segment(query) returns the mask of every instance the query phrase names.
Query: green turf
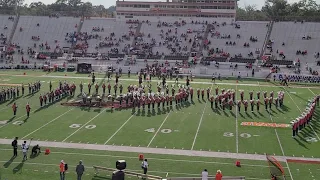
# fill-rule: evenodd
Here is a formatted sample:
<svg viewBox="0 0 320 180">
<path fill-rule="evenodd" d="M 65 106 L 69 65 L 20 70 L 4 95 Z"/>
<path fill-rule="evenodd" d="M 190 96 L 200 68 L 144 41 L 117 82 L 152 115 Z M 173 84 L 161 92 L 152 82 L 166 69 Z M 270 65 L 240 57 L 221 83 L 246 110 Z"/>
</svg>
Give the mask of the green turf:
<svg viewBox="0 0 320 180">
<path fill-rule="evenodd" d="M 281 90 L 285 91 L 285 107 L 281 109 L 273 108 L 270 114 L 261 106 L 260 112 L 243 112 L 243 106 L 239 113 L 234 107 L 233 111 L 217 109 L 211 109 L 209 102 L 195 99 L 194 103 L 184 107 L 158 111 L 153 114 L 144 113 L 140 111 L 133 114 L 131 110 L 111 111 L 107 109 L 84 108 L 62 107 L 60 103 L 74 98 L 67 98 L 44 108 L 40 108 L 38 100 L 39 94 L 48 92 L 48 82 L 52 81 L 54 87 L 57 87 L 59 80 L 73 82 L 78 85 L 81 81 L 85 83 L 90 81 L 86 75 L 71 73 L 51 73 L 46 76 L 64 76 L 60 78 L 56 77 L 52 78 L 44 76 L 43 72 L 35 71 L 2 71 L 1 74 L 21 75 L 26 72 L 26 76 L 20 76 L 0 75 L 0 81 L 1 87 L 5 84 L 16 84 L 34 82 L 38 80 L 42 81 L 42 88 L 40 92 L 32 96 L 27 95 L 16 100 L 19 107 L 17 116 L 13 119 L 11 107 L 12 101 L 0 104 L 1 120 L 10 120 L 10 124 L 0 125 L 0 138 L 10 139 L 16 136 L 28 138 L 33 137 L 40 140 L 95 144 L 101 144 L 165 148 L 176 149 L 230 152 L 235 152 L 253 154 L 270 154 L 292 156 L 319 157 L 318 149 L 320 148 L 318 136 L 320 135 L 319 122 L 315 121 L 319 118 L 320 109 L 316 110 L 315 120 L 313 128 L 307 127 L 295 140 L 291 136 L 291 129 L 260 127 L 249 127 L 241 126 L 241 122 L 272 122 L 288 124 L 291 120 L 295 118 L 305 109 L 308 99 L 320 93 L 320 89 L 314 88 L 303 88 L 277 87 L 270 83 L 258 81 L 261 86 L 257 86 L 258 82 L 254 81 L 242 81 L 237 84 L 234 80 L 225 80 L 220 82 L 231 84 L 227 85 L 221 85 L 208 84 L 211 80 L 195 79 L 196 82 L 205 82 L 201 84 L 191 83 L 193 89 L 211 87 L 213 91 L 218 85 L 220 89 L 233 89 L 237 91 L 237 99 L 241 99 L 239 90 L 245 90 L 245 99 L 249 99 L 248 91 L 272 91 L 276 93 Z M 28 101 L 31 105 L 32 110 L 30 118 L 26 120 L 24 107 Z M 129 84 L 136 84 L 136 77 L 132 76 L 130 81 L 120 81 L 124 86 L 124 91 Z M 188 168 L 180 167 L 178 172 L 188 172 L 199 173 L 203 167 L 195 171 L 189 171 Z M 26 177 L 21 177 L 22 179 L 40 173 L 30 171 Z M 252 177 L 262 178 L 259 172 L 252 173 Z M 307 137 L 315 138 L 316 142 L 305 141 Z M 167 164 L 168 168 L 163 171 L 168 171 L 172 169 L 173 164 Z M 154 91 L 156 87 L 156 82 L 152 82 Z M 98 79 L 97 84 L 105 80 Z M 96 75 L 101 79 L 104 75 Z M 225 168 L 225 172 L 233 169 Z M 264 175 L 269 172 L 265 168 Z M 83 89 L 87 91 L 86 84 Z M 235 172 L 233 175 L 240 175 Z M 8 174 L 8 170 L 3 170 Z M 300 177 L 296 173 L 294 176 Z M 75 76 L 80 78 L 71 78 Z M 25 166 L 34 166 L 25 164 Z"/>
</svg>

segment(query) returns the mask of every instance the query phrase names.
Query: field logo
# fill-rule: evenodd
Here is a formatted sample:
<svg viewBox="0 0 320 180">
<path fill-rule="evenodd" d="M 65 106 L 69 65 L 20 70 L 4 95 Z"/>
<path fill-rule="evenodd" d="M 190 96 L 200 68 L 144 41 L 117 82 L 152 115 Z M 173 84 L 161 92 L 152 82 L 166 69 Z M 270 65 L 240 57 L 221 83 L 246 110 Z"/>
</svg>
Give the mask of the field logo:
<svg viewBox="0 0 320 180">
<path fill-rule="evenodd" d="M 257 122 L 242 122 L 241 125 L 244 126 L 249 126 L 262 127 L 266 127 L 281 128 L 289 128 L 292 126 L 289 124 L 283 124 L 273 123 Z"/>
</svg>

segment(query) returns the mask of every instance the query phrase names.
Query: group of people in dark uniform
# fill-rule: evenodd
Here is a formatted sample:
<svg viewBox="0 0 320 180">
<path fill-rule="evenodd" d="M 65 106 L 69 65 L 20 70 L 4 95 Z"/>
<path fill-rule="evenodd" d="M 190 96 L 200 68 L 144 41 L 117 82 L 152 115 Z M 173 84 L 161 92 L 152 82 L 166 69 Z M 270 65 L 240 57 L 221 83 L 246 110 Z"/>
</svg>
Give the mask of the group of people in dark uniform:
<svg viewBox="0 0 320 180">
<path fill-rule="evenodd" d="M 25 86 L 23 83 L 20 88 L 20 86 L 4 88 L 3 86 L 0 92 L 0 103 L 1 103 L 5 102 L 9 100 L 14 100 L 19 97 L 20 97 L 20 95 L 24 96 L 25 92 Z M 39 91 L 41 87 L 41 85 L 40 81 L 38 81 L 34 83 L 28 83 L 28 89 L 29 94 L 33 94 Z M 21 91 L 21 95 L 20 93 Z"/>
</svg>

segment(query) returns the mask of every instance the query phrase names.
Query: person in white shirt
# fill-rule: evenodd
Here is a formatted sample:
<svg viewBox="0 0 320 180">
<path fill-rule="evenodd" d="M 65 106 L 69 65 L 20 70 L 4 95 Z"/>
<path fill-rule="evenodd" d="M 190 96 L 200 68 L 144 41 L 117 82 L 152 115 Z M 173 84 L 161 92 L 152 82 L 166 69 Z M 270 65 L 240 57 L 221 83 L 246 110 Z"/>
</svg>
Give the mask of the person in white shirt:
<svg viewBox="0 0 320 180">
<path fill-rule="evenodd" d="M 204 169 L 203 173 L 202 171 L 202 180 L 208 180 L 208 174 L 207 169 Z"/>
<path fill-rule="evenodd" d="M 145 159 L 142 163 L 142 165 L 141 166 L 144 172 L 142 173 L 147 174 L 148 164 L 147 159 Z"/>
<path fill-rule="evenodd" d="M 21 146 L 23 154 L 23 160 L 27 160 L 27 152 L 29 148 L 26 141 L 24 141 L 24 142 Z"/>
</svg>

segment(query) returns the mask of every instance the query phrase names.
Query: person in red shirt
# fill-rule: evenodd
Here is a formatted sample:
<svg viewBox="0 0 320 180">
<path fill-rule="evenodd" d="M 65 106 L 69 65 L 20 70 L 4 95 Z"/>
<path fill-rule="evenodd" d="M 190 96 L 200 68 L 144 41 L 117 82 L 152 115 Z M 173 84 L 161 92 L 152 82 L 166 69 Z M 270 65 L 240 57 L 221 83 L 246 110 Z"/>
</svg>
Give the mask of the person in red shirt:
<svg viewBox="0 0 320 180">
<path fill-rule="evenodd" d="M 28 102 L 26 106 L 27 118 L 29 118 L 31 108 L 30 107 L 29 103 Z"/>
<path fill-rule="evenodd" d="M 102 86 L 103 92 L 103 94 L 105 94 L 105 90 L 106 86 L 104 82 L 103 84 Z"/>
<path fill-rule="evenodd" d="M 40 101 L 40 105 L 42 108 L 43 104 L 43 98 L 41 94 L 40 95 L 39 99 Z"/>
<path fill-rule="evenodd" d="M 12 108 L 14 116 L 16 116 L 17 108 L 17 106 L 15 102 L 14 103 L 12 106 Z"/>
<path fill-rule="evenodd" d="M 220 170 L 217 170 L 216 177 L 215 175 L 215 180 L 222 180 L 223 175 L 222 174 Z"/>
<path fill-rule="evenodd" d="M 60 179 L 63 180 L 65 179 L 65 164 L 63 160 L 61 160 L 61 162 L 59 166 L 60 172 Z"/>
</svg>

